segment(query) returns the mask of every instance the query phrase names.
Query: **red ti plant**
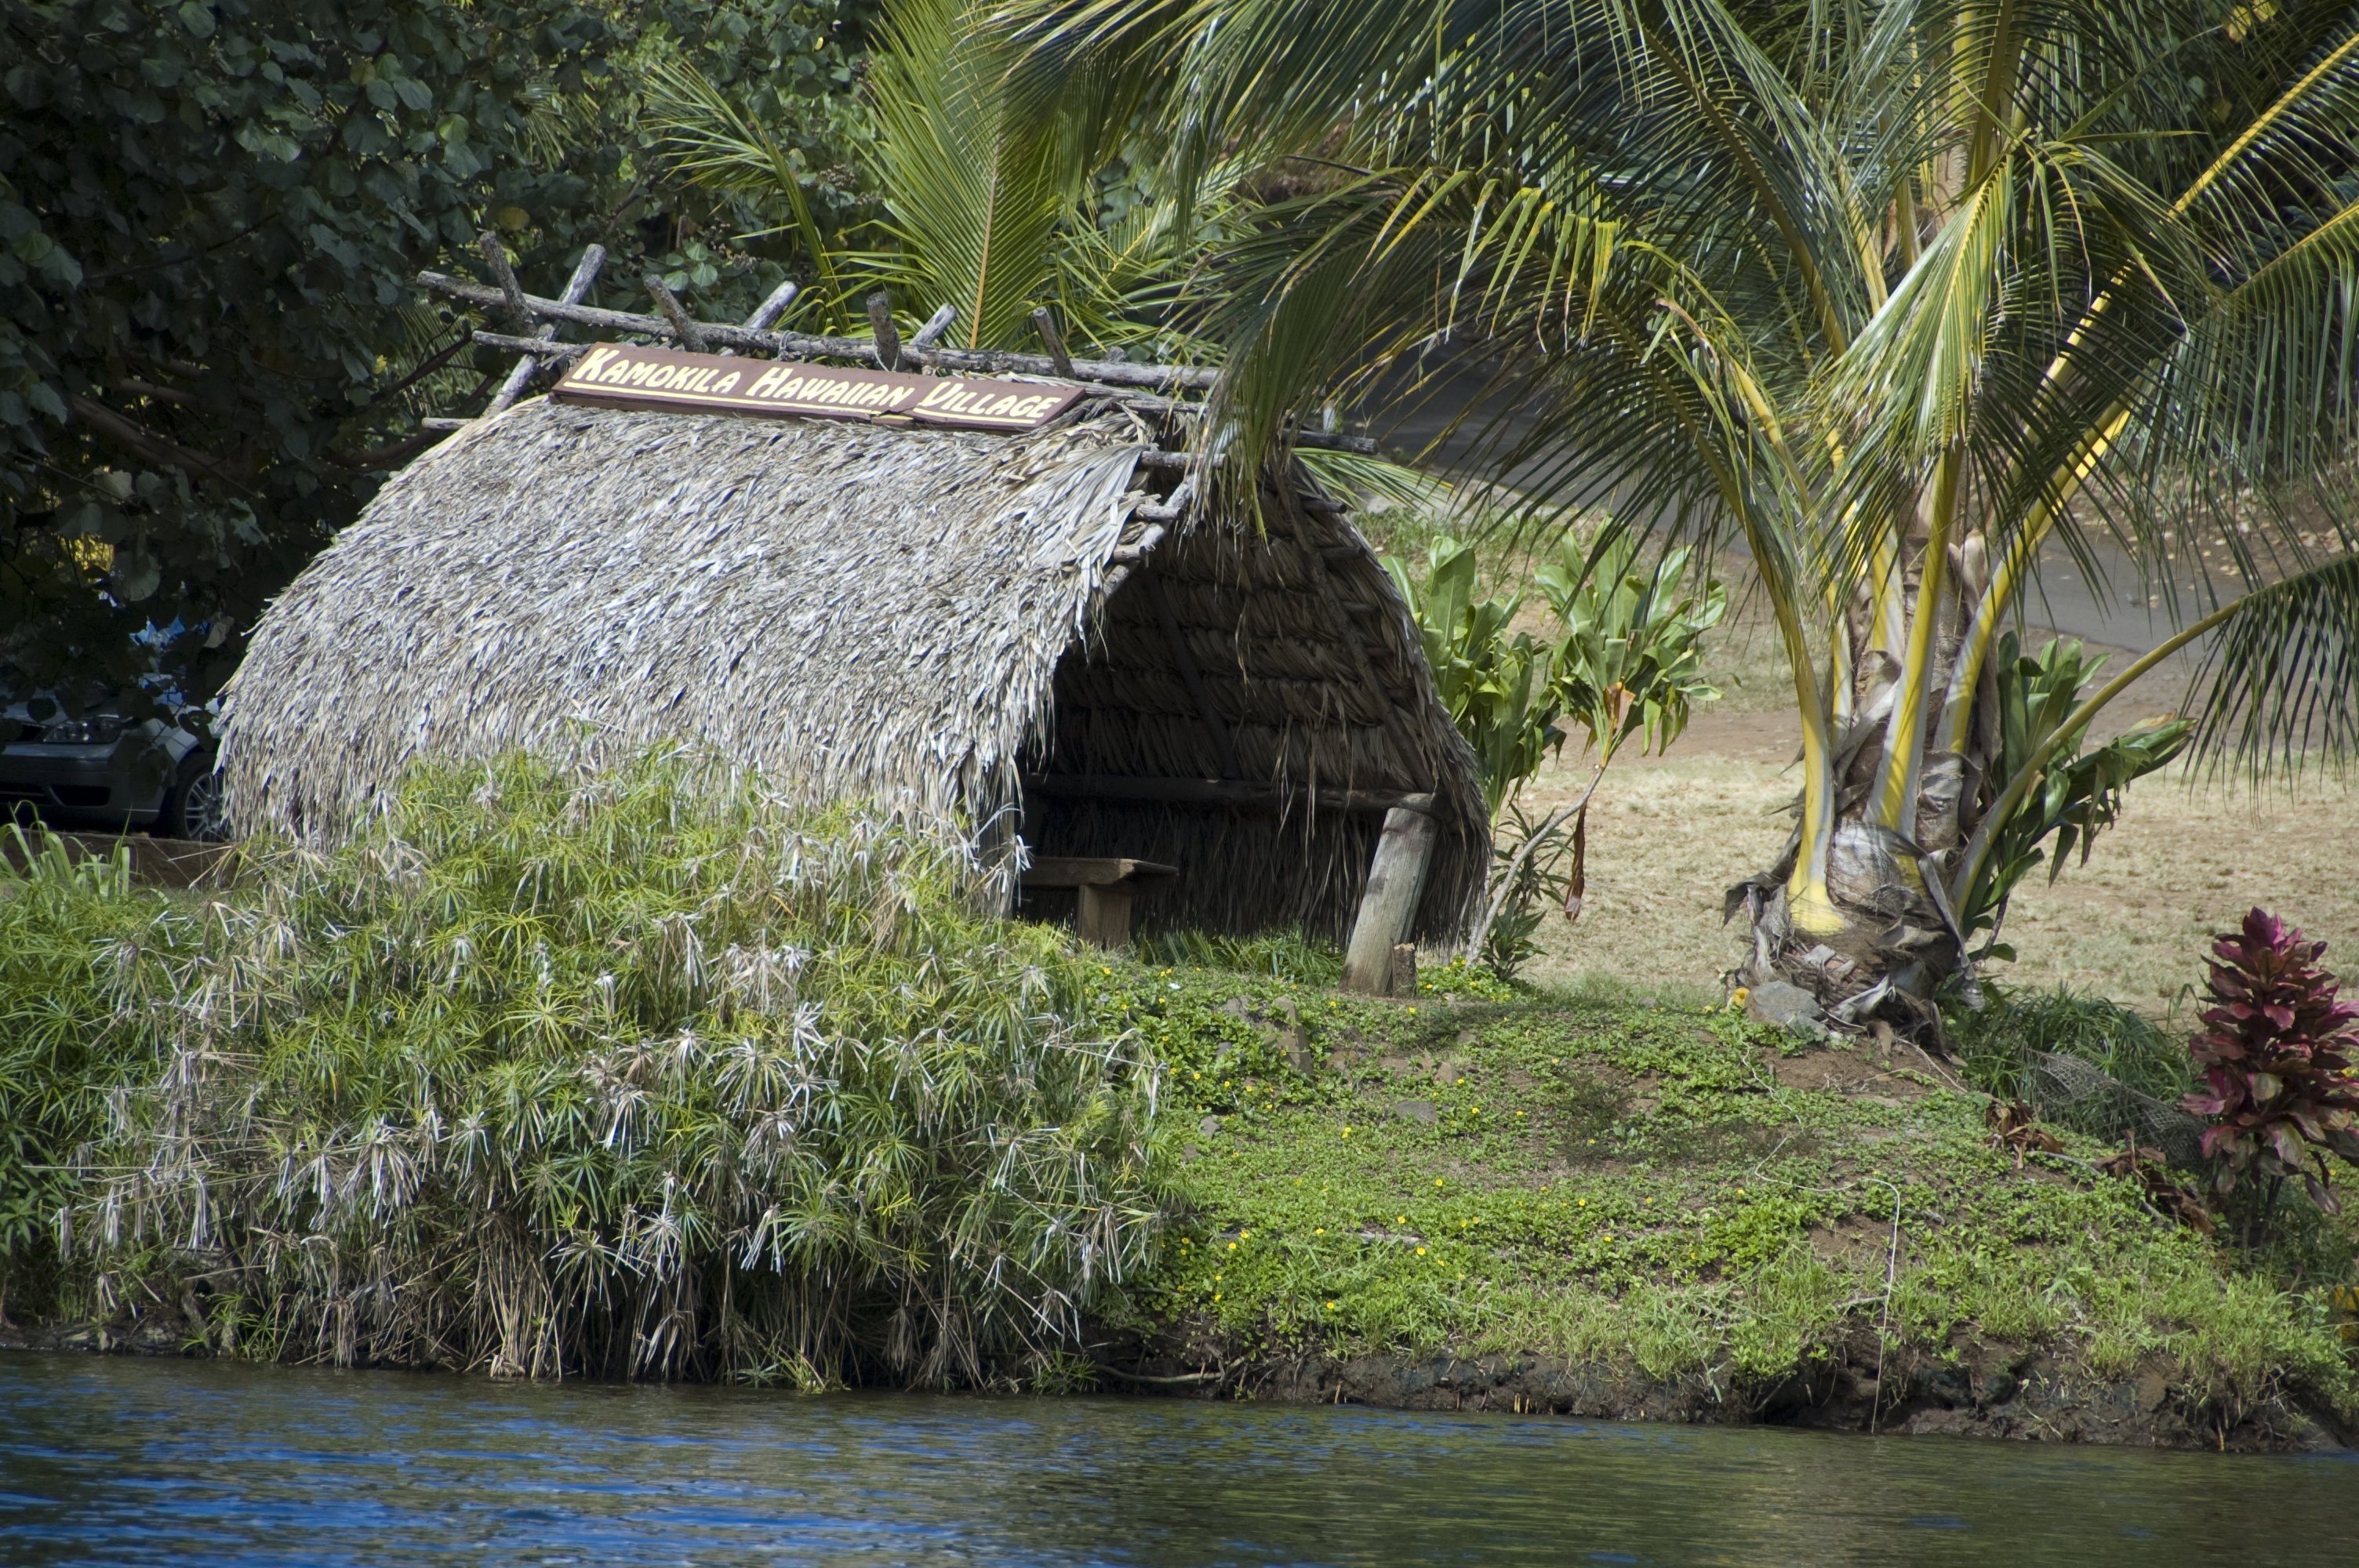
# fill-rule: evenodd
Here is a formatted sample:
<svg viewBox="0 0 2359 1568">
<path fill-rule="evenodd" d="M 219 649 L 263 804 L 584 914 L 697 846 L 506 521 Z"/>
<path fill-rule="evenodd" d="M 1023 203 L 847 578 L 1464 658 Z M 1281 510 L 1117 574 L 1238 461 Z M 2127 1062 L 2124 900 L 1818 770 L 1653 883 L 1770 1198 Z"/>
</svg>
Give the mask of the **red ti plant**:
<svg viewBox="0 0 2359 1568">
<path fill-rule="evenodd" d="M 2287 1179 L 2299 1174 L 2313 1201 L 2329 1212 L 2340 1212 L 2329 1184 L 2328 1151 L 2359 1163 L 2359 1073 L 2353 1065 L 2359 1050 L 2359 1003 L 2337 1000 L 2338 980 L 2317 962 L 2326 946 L 2256 907 L 2244 919 L 2240 932 L 2223 934 L 2214 942 L 2209 992 L 2214 1005 L 2200 1016 L 2204 1028 L 2190 1040 L 2190 1050 L 2209 1087 L 2184 1098 L 2185 1109 L 2216 1119 L 2203 1138 L 2203 1152 L 2220 1160 L 2217 1187 L 2223 1198 L 2244 1189 L 2243 1242 L 2252 1248 Z"/>
</svg>

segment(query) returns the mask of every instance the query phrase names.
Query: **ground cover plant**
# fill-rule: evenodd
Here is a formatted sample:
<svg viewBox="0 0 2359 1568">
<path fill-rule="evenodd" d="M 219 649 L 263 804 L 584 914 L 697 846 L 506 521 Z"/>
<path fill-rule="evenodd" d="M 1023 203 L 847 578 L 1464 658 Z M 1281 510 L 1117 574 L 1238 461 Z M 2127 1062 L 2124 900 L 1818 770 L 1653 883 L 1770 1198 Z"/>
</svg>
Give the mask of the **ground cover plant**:
<svg viewBox="0 0 2359 1568">
<path fill-rule="evenodd" d="M 1172 1108 L 1159 1132 L 1180 1207 L 1157 1269 L 1125 1293 L 1116 1325 L 1174 1376 L 1238 1390 L 1301 1357 L 1540 1355 L 1701 1389 L 1739 1406 L 1791 1378 L 1871 1357 L 1940 1368 L 2050 1358 L 2097 1382 L 2156 1376 L 2205 1432 L 2291 1389 L 2344 1414 L 2359 1413 L 2359 1360 L 2336 1324 L 2354 1264 L 2350 1227 L 2321 1215 L 2273 1255 L 2232 1264 L 2221 1242 L 2155 1208 L 2143 1187 L 2104 1167 L 2118 1146 L 2059 1127 L 2055 1152 L 2025 1155 L 1990 1134 L 1986 1097 L 1923 1056 L 1804 1042 L 1723 1007 L 1663 1003 L 1633 992 L 1580 998 L 1505 988 L 1462 969 L 1430 975 L 1415 1004 L 1369 1000 L 1240 970 L 1103 964 L 1101 1002 L 1142 1032 L 1169 1064 Z"/>
<path fill-rule="evenodd" d="M 530 760 L 423 770 L 362 842 L 323 857 L 288 848 L 255 850 L 245 895 L 204 907 L 205 948 L 155 991 L 112 987 L 114 1006 L 146 1014 L 158 1053 L 83 1172 L 69 1232 L 101 1315 L 177 1301 L 190 1344 L 243 1355 L 437 1365 L 542 1377 L 581 1374 L 981 1383 L 1020 1375 L 1071 1341 L 1082 1309 L 1144 1263 L 1160 1206 L 1146 1163 L 1156 1100 L 1152 1065 L 1125 1042 L 1081 1033 L 1080 967 L 1052 932 L 984 917 L 976 871 L 956 834 L 839 810 L 801 814 L 684 754 L 653 753 L 606 775 Z"/>
</svg>

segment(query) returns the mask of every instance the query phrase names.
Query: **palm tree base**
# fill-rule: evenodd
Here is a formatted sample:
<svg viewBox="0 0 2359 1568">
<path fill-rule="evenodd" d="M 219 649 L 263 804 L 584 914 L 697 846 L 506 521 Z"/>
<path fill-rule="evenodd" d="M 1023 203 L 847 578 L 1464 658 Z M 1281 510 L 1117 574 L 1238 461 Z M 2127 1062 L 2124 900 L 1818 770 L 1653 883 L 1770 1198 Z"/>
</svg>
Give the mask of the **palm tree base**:
<svg viewBox="0 0 2359 1568">
<path fill-rule="evenodd" d="M 1734 978 L 1753 991 L 1777 983 L 1800 989 L 1815 1000 L 1824 1028 L 1863 1031 L 1879 1019 L 1911 1038 L 1940 1038 L 1936 993 L 1953 977 L 1962 977 L 1968 1006 L 1980 1000 L 1970 964 L 1938 884 L 1928 882 L 1919 846 L 1896 830 L 1853 819 L 1837 824 L 1831 842 L 1822 896 L 1799 902 L 1794 890 L 1799 835 L 1775 866 L 1729 889 L 1723 918 L 1743 910 L 1748 914 L 1754 953 Z"/>
</svg>

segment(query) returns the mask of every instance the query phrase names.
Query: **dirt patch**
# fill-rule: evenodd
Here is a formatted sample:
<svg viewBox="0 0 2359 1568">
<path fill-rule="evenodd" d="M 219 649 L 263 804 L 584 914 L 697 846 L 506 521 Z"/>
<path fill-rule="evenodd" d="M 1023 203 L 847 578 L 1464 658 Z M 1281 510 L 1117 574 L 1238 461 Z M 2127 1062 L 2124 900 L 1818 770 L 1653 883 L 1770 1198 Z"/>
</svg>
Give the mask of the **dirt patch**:
<svg viewBox="0 0 2359 1568">
<path fill-rule="evenodd" d="M 2297 792 L 2253 792 L 2234 781 L 2174 768 L 2133 785 L 2119 825 L 2101 835 L 2085 867 L 2074 857 L 2053 885 L 2037 871 L 2017 892 L 2005 934 L 2020 957 L 1990 968 L 2000 985 L 2044 991 L 2062 983 L 2158 1015 L 2190 1015 L 2189 988 L 2201 988 L 2210 937 L 2260 904 L 2330 943 L 2327 963 L 2359 977 L 2359 793 L 2315 773 Z M 1600 788 L 1590 815 L 1586 899 L 1577 925 L 1551 918 L 1527 976 L 1542 983 L 1576 984 L 1590 977 L 1694 1000 L 1717 995 L 1721 976 L 1744 957 L 1741 930 L 1720 920 L 1724 889 L 1775 861 L 1791 826 L 1783 810 L 1799 786 L 1788 765 L 1799 739 L 1791 708 L 1748 711 L 1734 702 L 1703 712 L 1666 758 L 1623 757 Z M 2180 706 L 2187 672 L 2166 665 L 2129 690 L 2096 725 L 2099 739 Z M 1547 765 L 1526 791 L 1527 806 L 1538 810 L 1571 800 L 1590 777 L 1586 761 L 1570 756 Z"/>
</svg>

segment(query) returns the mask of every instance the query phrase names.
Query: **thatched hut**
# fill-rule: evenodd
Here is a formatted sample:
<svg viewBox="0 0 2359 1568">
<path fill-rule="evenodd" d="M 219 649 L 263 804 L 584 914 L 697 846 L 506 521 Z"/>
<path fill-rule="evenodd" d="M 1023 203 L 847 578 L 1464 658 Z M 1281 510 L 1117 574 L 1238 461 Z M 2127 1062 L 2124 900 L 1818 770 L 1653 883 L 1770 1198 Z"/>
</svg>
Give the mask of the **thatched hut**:
<svg viewBox="0 0 2359 1568">
<path fill-rule="evenodd" d="M 1363 537 L 1299 472 L 1265 491 L 1261 525 L 1171 494 L 1186 464 L 1117 400 L 1090 399 L 1027 434 L 526 403 L 473 424 L 397 476 L 270 608 L 232 689 L 222 754 L 235 819 L 321 843 L 350 834 L 415 756 L 474 758 L 591 735 L 618 748 L 673 737 L 712 746 L 796 794 L 961 814 L 994 847 L 1021 840 L 1034 856 L 1128 856 L 1179 868 L 1169 888 L 1139 907 L 1143 925 L 1239 931 L 1298 925 L 1332 935 L 1352 924 L 1386 807 L 1426 795 L 1438 830 L 1414 928 L 1436 939 L 1462 929 L 1489 861 L 1489 838 L 1473 757 L 1439 702 L 1407 611 Z"/>
</svg>

